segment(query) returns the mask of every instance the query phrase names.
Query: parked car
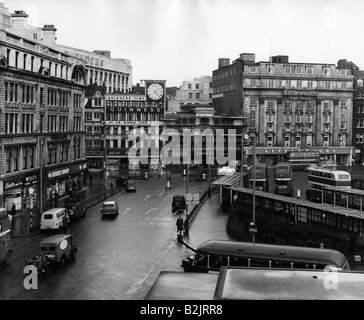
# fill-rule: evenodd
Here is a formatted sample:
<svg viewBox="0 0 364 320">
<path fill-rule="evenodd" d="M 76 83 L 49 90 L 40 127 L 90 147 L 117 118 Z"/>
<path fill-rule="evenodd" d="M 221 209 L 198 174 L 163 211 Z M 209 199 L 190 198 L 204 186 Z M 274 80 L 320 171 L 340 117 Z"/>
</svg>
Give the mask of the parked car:
<svg viewBox="0 0 364 320">
<path fill-rule="evenodd" d="M 180 210 L 184 210 L 186 207 L 186 201 L 184 195 L 175 195 L 174 197 L 173 195 L 172 206 L 172 211 L 175 212 Z"/>
<path fill-rule="evenodd" d="M 125 186 L 126 193 L 127 192 L 132 191 L 136 191 L 136 185 L 134 180 L 127 180 Z"/>
<path fill-rule="evenodd" d="M 128 180 L 127 176 L 120 176 L 115 178 L 115 182 L 116 186 L 125 186 L 127 180 Z"/>
<path fill-rule="evenodd" d="M 63 226 L 63 218 L 66 214 L 68 209 L 64 208 L 52 208 L 42 213 L 40 227 L 40 229 L 44 230 L 49 229 L 56 229 L 61 230 Z"/>
<path fill-rule="evenodd" d="M 75 259 L 77 251 L 77 247 L 73 242 L 72 235 L 68 234 L 58 234 L 47 238 L 40 242 L 40 253 L 48 258 L 50 262 L 54 262 L 59 263 L 63 265 L 67 263 L 67 261 Z"/>
<path fill-rule="evenodd" d="M 72 199 L 68 199 L 66 202 L 65 207 L 67 210 L 70 220 L 78 220 L 82 218 L 85 218 L 86 214 L 86 210 L 87 210 L 84 203 L 83 202 L 79 203 Z"/>
<path fill-rule="evenodd" d="M 119 212 L 119 206 L 117 202 L 115 201 L 106 201 L 105 203 L 104 201 L 101 211 L 102 216 L 107 215 L 117 215 Z"/>
</svg>

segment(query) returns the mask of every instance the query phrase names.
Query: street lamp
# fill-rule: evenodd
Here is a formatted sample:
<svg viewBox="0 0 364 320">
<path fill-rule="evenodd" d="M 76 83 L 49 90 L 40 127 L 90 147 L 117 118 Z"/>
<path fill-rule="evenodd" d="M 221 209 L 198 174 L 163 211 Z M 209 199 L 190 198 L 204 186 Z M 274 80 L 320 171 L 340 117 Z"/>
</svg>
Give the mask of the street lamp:
<svg viewBox="0 0 364 320">
<path fill-rule="evenodd" d="M 255 159 L 256 155 L 255 146 L 255 140 L 253 140 L 252 143 L 253 162 L 253 196 L 252 203 L 253 209 L 252 207 L 253 215 L 253 222 L 252 220 L 254 227 L 255 225 L 255 188 L 256 190 L 255 183 Z M 252 237 L 252 242 L 255 243 L 255 235 L 253 232 Z"/>
</svg>

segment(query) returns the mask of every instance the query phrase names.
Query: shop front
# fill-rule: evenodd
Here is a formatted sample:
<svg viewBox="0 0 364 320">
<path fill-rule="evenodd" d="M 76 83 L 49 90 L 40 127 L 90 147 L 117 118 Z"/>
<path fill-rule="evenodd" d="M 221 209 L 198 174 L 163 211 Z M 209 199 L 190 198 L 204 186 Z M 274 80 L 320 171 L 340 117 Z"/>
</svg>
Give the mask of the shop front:
<svg viewBox="0 0 364 320">
<path fill-rule="evenodd" d="M 38 202 L 39 182 L 38 177 L 38 173 L 33 173 L 14 178 L 9 178 L 4 180 L 4 200 L 3 207 L 5 207 L 9 212 L 14 202 L 17 212 L 22 212 L 27 209 L 34 209 L 39 207 Z"/>
<path fill-rule="evenodd" d="M 304 158 L 308 155 L 318 155 L 319 159 L 316 163 L 324 166 L 351 165 L 354 149 L 350 146 L 344 146 L 342 147 L 312 147 L 308 148 L 300 147 L 256 147 L 255 151 L 257 162 L 267 163 L 269 165 L 274 165 L 280 161 L 288 161 L 291 154 L 300 155 Z M 244 149 L 248 157 L 248 162 L 251 166 L 252 162 L 252 147 L 245 147 Z"/>
<path fill-rule="evenodd" d="M 83 161 L 71 165 L 67 167 L 62 167 L 55 169 L 49 170 L 46 174 L 45 185 L 46 183 L 46 198 L 48 206 L 52 207 L 53 203 L 57 204 L 59 198 L 66 196 L 73 196 L 74 191 L 82 190 L 83 186 L 84 177 L 87 172 L 87 161 Z"/>
</svg>

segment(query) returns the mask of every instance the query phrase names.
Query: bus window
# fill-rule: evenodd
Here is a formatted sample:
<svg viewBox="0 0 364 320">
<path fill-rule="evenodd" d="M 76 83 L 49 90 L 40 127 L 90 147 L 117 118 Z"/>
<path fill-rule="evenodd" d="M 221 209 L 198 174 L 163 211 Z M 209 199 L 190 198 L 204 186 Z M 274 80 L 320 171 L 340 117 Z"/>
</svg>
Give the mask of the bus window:
<svg viewBox="0 0 364 320">
<path fill-rule="evenodd" d="M 240 267 L 241 265 L 241 267 L 248 266 L 248 260 L 245 258 L 239 258 L 231 257 L 230 260 L 229 265 L 232 266 L 236 266 Z"/>
<path fill-rule="evenodd" d="M 272 268 L 291 268 L 291 262 L 287 261 L 274 261 L 272 264 Z"/>
<path fill-rule="evenodd" d="M 269 260 L 251 260 L 250 266 L 252 267 L 269 268 L 270 266 Z"/>
<path fill-rule="evenodd" d="M 228 262 L 228 261 L 227 257 L 211 256 L 210 257 L 210 267 L 213 268 L 220 268 L 222 266 L 227 266 Z"/>
</svg>

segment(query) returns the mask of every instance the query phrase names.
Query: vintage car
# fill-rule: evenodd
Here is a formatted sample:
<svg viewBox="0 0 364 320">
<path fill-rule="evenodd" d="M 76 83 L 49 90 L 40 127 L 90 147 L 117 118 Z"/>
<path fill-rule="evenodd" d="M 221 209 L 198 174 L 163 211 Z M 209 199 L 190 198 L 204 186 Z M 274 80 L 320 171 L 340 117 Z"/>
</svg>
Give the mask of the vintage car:
<svg viewBox="0 0 364 320">
<path fill-rule="evenodd" d="M 115 182 L 116 186 L 125 186 L 125 184 L 128 179 L 128 177 L 126 176 L 119 176 L 115 178 Z"/>
<path fill-rule="evenodd" d="M 70 220 L 80 220 L 81 218 L 85 218 L 86 214 L 86 210 L 85 204 L 78 202 L 78 204 L 75 200 L 71 199 L 68 199 L 66 202 L 65 207 L 67 210 Z"/>
<path fill-rule="evenodd" d="M 172 205 L 172 211 L 175 212 L 180 210 L 184 210 L 186 207 L 186 203 L 185 196 L 183 195 L 175 195 L 173 196 Z"/>
<path fill-rule="evenodd" d="M 125 186 L 125 188 L 126 192 L 133 191 L 135 192 L 136 190 L 136 185 L 134 180 L 127 180 Z"/>
<path fill-rule="evenodd" d="M 103 203 L 101 211 L 102 216 L 109 215 L 117 215 L 119 212 L 119 206 L 117 202 L 115 201 L 107 201 Z"/>
<path fill-rule="evenodd" d="M 60 263 L 61 265 L 65 265 L 69 261 L 75 259 L 77 251 L 77 247 L 73 242 L 72 235 L 68 234 L 58 234 L 49 237 L 40 242 L 40 250 L 41 254 L 47 257 L 50 262 Z"/>
</svg>

